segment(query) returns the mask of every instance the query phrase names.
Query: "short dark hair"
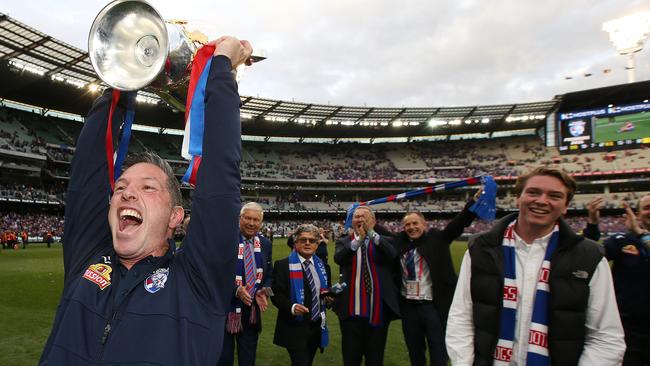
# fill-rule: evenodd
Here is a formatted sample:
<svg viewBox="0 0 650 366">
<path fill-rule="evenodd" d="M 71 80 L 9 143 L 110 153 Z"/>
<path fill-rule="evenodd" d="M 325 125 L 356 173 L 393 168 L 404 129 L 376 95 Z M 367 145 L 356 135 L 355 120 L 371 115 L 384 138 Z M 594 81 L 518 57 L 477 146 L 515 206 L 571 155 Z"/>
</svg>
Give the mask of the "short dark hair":
<svg viewBox="0 0 650 366">
<path fill-rule="evenodd" d="M 171 198 L 172 207 L 177 206 L 182 207 L 182 196 L 180 190 L 180 185 L 169 163 L 154 152 L 150 151 L 143 152 L 130 155 L 126 160 L 124 166 L 124 171 L 134 165 L 141 163 L 146 163 L 154 165 L 161 169 L 167 178 L 166 186 Z"/>
<path fill-rule="evenodd" d="M 525 174 L 518 177 L 515 184 L 515 193 L 516 197 L 520 197 L 527 182 L 531 178 L 535 176 L 547 176 L 554 177 L 560 180 L 567 189 L 567 196 L 566 203 L 568 204 L 572 199 L 575 193 L 577 186 L 575 179 L 568 174 L 564 169 L 552 168 L 541 166 Z"/>
</svg>

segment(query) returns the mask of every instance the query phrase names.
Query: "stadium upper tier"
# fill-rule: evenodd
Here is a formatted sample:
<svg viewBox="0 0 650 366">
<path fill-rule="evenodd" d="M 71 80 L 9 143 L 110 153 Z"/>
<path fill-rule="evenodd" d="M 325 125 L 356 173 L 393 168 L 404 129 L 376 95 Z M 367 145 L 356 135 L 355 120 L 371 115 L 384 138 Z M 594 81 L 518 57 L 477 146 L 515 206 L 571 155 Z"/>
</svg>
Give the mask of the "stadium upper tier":
<svg viewBox="0 0 650 366">
<path fill-rule="evenodd" d="M 349 138 L 362 137 L 406 137 L 468 133 L 487 133 L 504 130 L 537 128 L 542 125 L 547 115 L 557 107 L 559 100 L 501 105 L 411 108 L 359 107 L 304 103 L 243 96 L 241 110 L 244 133 L 257 136 L 273 136 Z M 0 97 L 49 109 L 81 115 L 85 115 L 97 94 L 103 87 L 92 68 L 87 52 L 43 33 L 0 12 L 0 80 Z M 169 107 L 153 93 L 142 91 L 139 95 L 136 111 L 136 123 L 153 126 L 181 129 L 183 125 L 183 114 Z"/>
<path fill-rule="evenodd" d="M 357 180 L 415 180 L 463 178 L 483 174 L 490 174 L 494 176 L 516 176 L 540 164 L 557 165 L 572 173 L 585 173 L 633 170 L 650 171 L 649 155 L 645 148 L 612 152 L 587 153 L 571 155 L 560 155 L 556 147 L 546 147 L 536 135 L 485 140 L 447 141 L 433 142 L 370 144 L 341 143 L 337 144 L 277 143 L 243 141 L 242 175 L 245 179 L 258 181 L 277 180 L 352 181 Z M 53 117 L 44 117 L 37 114 L 0 106 L 0 149 L 44 155 L 53 161 L 70 161 L 72 154 L 71 149 L 82 127 L 82 123 Z M 171 161 L 178 174 L 183 174 L 188 165 L 180 156 L 181 136 L 134 130 L 129 150 L 135 152 L 150 150 Z M 57 166 L 54 176 L 67 176 L 67 165 Z"/>
</svg>

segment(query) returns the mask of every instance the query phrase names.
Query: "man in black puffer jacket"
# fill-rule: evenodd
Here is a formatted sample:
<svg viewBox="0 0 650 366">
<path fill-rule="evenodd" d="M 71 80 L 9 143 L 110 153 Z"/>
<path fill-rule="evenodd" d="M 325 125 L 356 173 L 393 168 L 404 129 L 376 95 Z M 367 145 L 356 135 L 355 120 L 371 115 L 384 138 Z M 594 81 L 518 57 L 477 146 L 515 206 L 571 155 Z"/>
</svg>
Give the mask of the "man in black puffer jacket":
<svg viewBox="0 0 650 366">
<path fill-rule="evenodd" d="M 454 365 L 532 364 L 539 365 L 616 365 L 620 363 L 625 349 L 623 331 L 615 301 L 610 270 L 599 246 L 594 242 L 576 235 L 562 219 L 576 188 L 576 181 L 564 171 L 541 167 L 517 179 L 515 190 L 519 212 L 505 217 L 496 223 L 491 230 L 473 238 L 464 257 L 454 298 L 449 315 L 446 342 L 449 355 Z"/>
</svg>

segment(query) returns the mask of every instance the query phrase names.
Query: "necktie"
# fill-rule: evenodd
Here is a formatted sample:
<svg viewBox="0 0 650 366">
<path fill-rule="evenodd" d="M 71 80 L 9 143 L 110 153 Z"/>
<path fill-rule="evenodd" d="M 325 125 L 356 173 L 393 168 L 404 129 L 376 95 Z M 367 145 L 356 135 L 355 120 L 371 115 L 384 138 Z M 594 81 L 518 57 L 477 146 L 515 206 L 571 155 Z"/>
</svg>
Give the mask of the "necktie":
<svg viewBox="0 0 650 366">
<path fill-rule="evenodd" d="M 250 241 L 246 240 L 244 244 L 244 258 L 245 272 L 246 290 L 253 299 L 255 296 L 255 280 L 256 282 L 255 268 L 253 252 L 253 247 Z"/>
<path fill-rule="evenodd" d="M 405 263 L 407 272 L 407 276 L 408 280 L 415 280 L 417 279 L 416 275 L 415 264 L 415 248 L 411 248 L 413 249 L 408 250 L 405 255 Z"/>
<path fill-rule="evenodd" d="M 305 275 L 306 273 L 307 280 L 311 290 L 311 304 L 310 311 L 311 317 L 310 315 L 312 321 L 317 321 L 320 317 L 320 310 L 319 291 L 316 287 L 314 279 L 312 273 L 311 268 L 311 261 L 307 260 L 303 262 Z"/>
<path fill-rule="evenodd" d="M 362 262 L 362 269 L 363 281 L 366 294 L 370 295 L 372 292 L 372 283 L 370 271 L 368 265 L 368 261 L 367 252 L 370 242 L 368 242 L 363 244 L 361 248 Z"/>
</svg>

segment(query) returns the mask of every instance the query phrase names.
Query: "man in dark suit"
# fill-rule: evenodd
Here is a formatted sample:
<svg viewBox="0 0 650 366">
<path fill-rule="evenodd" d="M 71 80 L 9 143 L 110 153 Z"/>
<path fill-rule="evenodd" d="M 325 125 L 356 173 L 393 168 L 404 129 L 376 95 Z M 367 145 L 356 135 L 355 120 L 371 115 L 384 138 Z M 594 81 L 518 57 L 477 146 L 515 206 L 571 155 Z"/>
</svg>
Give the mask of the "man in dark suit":
<svg viewBox="0 0 650 366">
<path fill-rule="evenodd" d="M 234 362 L 234 349 L 236 344 L 239 366 L 255 366 L 256 351 L 259 334 L 261 330 L 261 313 L 268 307 L 267 290 L 271 285 L 272 268 L 271 270 L 272 246 L 269 240 L 258 234 L 263 222 L 263 208 L 255 202 L 249 202 L 242 207 L 240 213 L 240 237 L 235 280 L 230 312 L 226 323 L 222 354 L 218 366 L 232 366 Z"/>
<path fill-rule="evenodd" d="M 293 366 L 308 366 L 312 364 L 317 348 L 323 349 L 326 345 L 327 331 L 325 324 L 325 307 L 320 298 L 320 294 L 328 288 L 328 274 L 323 262 L 314 254 L 319 244 L 319 231 L 316 226 L 309 224 L 299 225 L 294 235 L 294 249 L 289 257 L 276 261 L 274 267 L 275 279 L 272 287 L 274 295 L 271 299 L 273 303 L 278 309 L 278 315 L 275 329 L 274 344 L 284 347 L 288 350 Z M 325 296 L 323 302 L 331 302 L 332 298 Z"/>
<path fill-rule="evenodd" d="M 394 245 L 388 237 L 382 236 L 374 231 L 376 220 L 373 212 L 368 206 L 360 206 L 354 211 L 352 221 L 352 230 L 349 235 L 337 240 L 334 260 L 340 267 L 343 281 L 348 285 L 337 300 L 336 310 L 340 320 L 344 366 L 358 366 L 365 356 L 366 366 L 382 365 L 389 322 L 400 314 L 396 287 L 391 274 L 391 266 L 396 257 L 396 251 Z"/>
<path fill-rule="evenodd" d="M 404 338 L 408 349 L 411 366 L 426 366 L 425 350 L 428 345 L 430 365 L 447 365 L 447 357 L 444 341 L 447 316 L 453 297 L 457 279 L 450 253 L 450 244 L 463 233 L 464 228 L 470 225 L 476 216 L 469 209 L 475 200 L 471 200 L 464 208 L 443 230 L 431 229 L 427 231 L 427 223 L 421 212 L 408 212 L 403 218 L 404 231 L 397 235 L 395 242 L 398 253 L 397 261 L 401 272 L 400 280 L 400 308 Z"/>
</svg>

